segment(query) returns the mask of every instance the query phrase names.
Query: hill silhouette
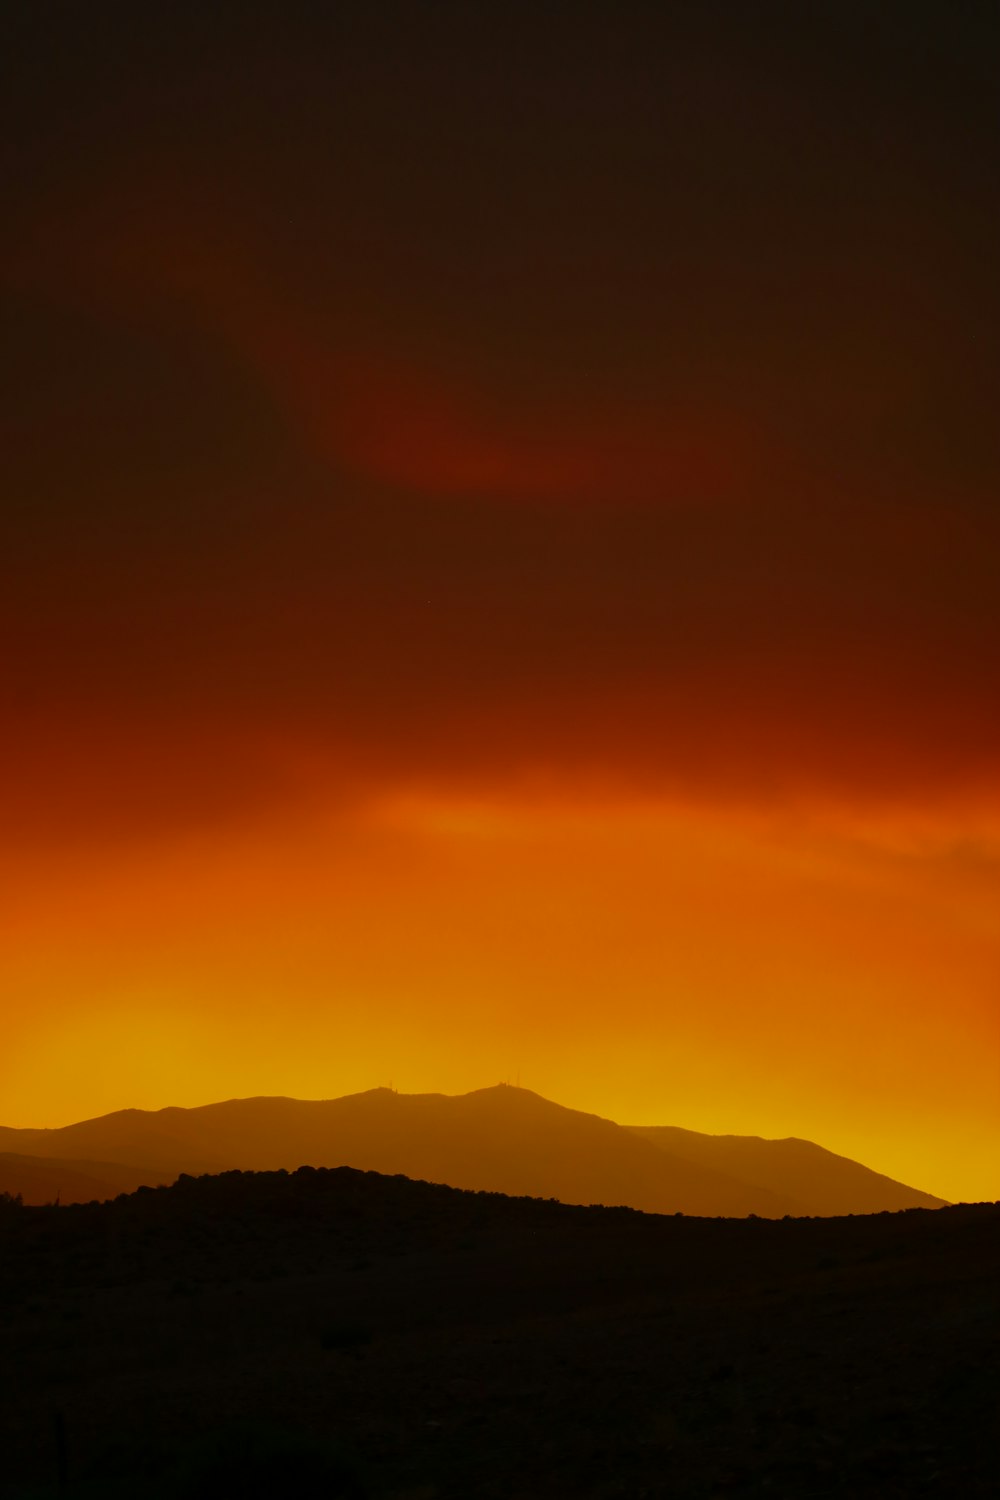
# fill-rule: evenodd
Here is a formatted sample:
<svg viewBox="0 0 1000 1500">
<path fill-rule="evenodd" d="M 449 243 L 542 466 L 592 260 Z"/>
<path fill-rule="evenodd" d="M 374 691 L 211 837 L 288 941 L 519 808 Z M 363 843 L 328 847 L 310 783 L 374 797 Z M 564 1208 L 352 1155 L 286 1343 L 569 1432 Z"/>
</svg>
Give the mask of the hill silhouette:
<svg viewBox="0 0 1000 1500">
<path fill-rule="evenodd" d="M 38 1500 L 64 1493 L 90 1500 L 336 1495 L 377 1500 L 508 1500 L 515 1495 L 610 1500 L 721 1495 L 879 1499 L 891 1495 L 992 1496 L 1000 1205 L 793 1221 L 676 1218 L 471 1192 L 344 1168 L 287 1173 L 224 1173 L 87 1206 L 18 1208 L 0 1203 L 0 1489 L 7 1500 Z"/>
<path fill-rule="evenodd" d="M 263 1170 L 348 1166 L 472 1189 L 556 1199 L 566 1203 L 624 1205 L 648 1212 L 737 1217 L 862 1212 L 941 1205 L 941 1201 L 804 1142 L 808 1154 L 764 1152 L 768 1170 L 758 1169 L 755 1154 L 697 1145 L 717 1139 L 682 1131 L 675 1150 L 671 1135 L 626 1128 L 608 1120 L 555 1104 L 528 1090 L 500 1085 L 459 1096 L 403 1095 L 384 1088 L 326 1101 L 262 1098 L 235 1100 L 189 1109 L 127 1110 L 53 1130 L 0 1129 L 0 1152 L 80 1164 L 107 1162 L 136 1173 L 150 1186 L 175 1177 L 234 1169 Z M 7 1187 L 0 1155 L 0 1191 Z M 68 1185 L 62 1191 L 63 1202 L 72 1199 Z"/>
</svg>

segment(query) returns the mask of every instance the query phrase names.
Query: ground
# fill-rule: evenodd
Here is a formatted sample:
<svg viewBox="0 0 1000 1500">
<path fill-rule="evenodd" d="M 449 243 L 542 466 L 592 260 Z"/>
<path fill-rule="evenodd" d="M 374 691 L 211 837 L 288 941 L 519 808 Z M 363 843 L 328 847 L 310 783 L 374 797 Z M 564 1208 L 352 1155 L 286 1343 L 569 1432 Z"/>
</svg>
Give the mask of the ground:
<svg viewBox="0 0 1000 1500">
<path fill-rule="evenodd" d="M 851 1218 L 771 1221 L 672 1218 L 470 1193 L 342 1169 L 194 1179 L 101 1205 L 0 1211 L 0 1494 L 7 1500 L 49 1496 L 369 1496 L 389 1500 L 531 1500 L 535 1497 L 873 1496 L 992 1496 L 1000 1366 L 1000 1205 Z"/>
</svg>

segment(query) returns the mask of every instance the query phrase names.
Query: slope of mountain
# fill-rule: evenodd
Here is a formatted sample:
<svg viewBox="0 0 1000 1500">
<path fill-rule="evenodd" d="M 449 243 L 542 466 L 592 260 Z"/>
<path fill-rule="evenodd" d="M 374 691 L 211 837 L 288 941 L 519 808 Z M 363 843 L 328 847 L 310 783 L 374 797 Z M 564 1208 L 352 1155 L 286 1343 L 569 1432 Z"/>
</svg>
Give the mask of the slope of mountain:
<svg viewBox="0 0 1000 1500">
<path fill-rule="evenodd" d="M 0 1152 L 0 1192 L 22 1197 L 25 1204 L 63 1203 L 84 1203 L 112 1198 L 121 1193 L 132 1193 L 141 1185 L 153 1186 L 173 1180 L 174 1174 L 144 1170 L 114 1163 L 76 1161 Z"/>
<path fill-rule="evenodd" d="M 20 1129 L 0 1126 L 0 1154 L 11 1153 L 64 1160 L 113 1162 L 139 1168 L 154 1175 L 149 1181 L 173 1180 L 181 1171 L 195 1175 L 222 1170 L 231 1163 L 192 1149 L 182 1135 L 174 1135 L 163 1122 L 172 1115 L 184 1116 L 188 1111 L 170 1109 L 154 1112 L 129 1109 L 56 1129 Z"/>
<path fill-rule="evenodd" d="M 571 1203 L 625 1204 L 648 1211 L 740 1216 L 753 1212 L 775 1217 L 796 1208 L 786 1197 L 670 1155 L 610 1121 L 558 1106 L 528 1091 L 499 1086 L 462 1096 L 398 1095 L 385 1088 L 324 1102 L 275 1098 L 236 1100 L 194 1109 L 167 1108 L 152 1114 L 131 1110 L 51 1131 L 4 1132 L 0 1144 L 25 1154 L 109 1160 L 148 1170 L 196 1173 L 234 1168 L 249 1170 L 344 1165 L 517 1196 L 552 1197 Z"/>
<path fill-rule="evenodd" d="M 185 1172 L 193 1175 L 233 1168 L 252 1170 L 343 1165 L 463 1187 L 587 1204 L 626 1205 L 649 1212 L 741 1217 L 753 1213 L 765 1217 L 846 1210 L 812 1208 L 817 1189 L 805 1200 L 778 1180 L 755 1180 L 735 1165 L 698 1160 L 686 1149 L 664 1149 L 664 1142 L 598 1117 L 561 1107 L 527 1090 L 501 1085 L 460 1096 L 400 1095 L 383 1088 L 324 1102 L 271 1098 L 236 1100 L 190 1109 L 168 1108 L 155 1112 L 128 1110 L 54 1130 L 0 1130 L 0 1152 L 80 1162 L 111 1161 L 140 1172 L 150 1185 Z M 886 1189 L 871 1195 L 872 1208 L 937 1206 L 939 1201 L 868 1173 Z M 844 1161 L 814 1148 L 818 1160 Z M 796 1179 L 810 1186 L 809 1172 Z"/>
<path fill-rule="evenodd" d="M 944 1201 L 897 1182 L 854 1161 L 831 1152 L 811 1142 L 796 1138 L 771 1140 L 758 1137 L 725 1135 L 713 1136 L 670 1126 L 630 1127 L 634 1133 L 660 1147 L 672 1157 L 734 1176 L 776 1193 L 794 1198 L 807 1214 L 825 1216 L 893 1211 L 914 1207 L 939 1208 Z"/>
</svg>

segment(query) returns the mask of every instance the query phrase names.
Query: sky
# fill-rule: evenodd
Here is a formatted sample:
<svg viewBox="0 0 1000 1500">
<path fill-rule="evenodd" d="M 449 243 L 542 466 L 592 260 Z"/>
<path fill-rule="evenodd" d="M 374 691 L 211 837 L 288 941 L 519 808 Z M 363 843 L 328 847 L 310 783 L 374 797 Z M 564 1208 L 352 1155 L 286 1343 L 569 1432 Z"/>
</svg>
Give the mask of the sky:
<svg viewBox="0 0 1000 1500">
<path fill-rule="evenodd" d="M 979 3 L 574 5 L 220 4 L 10 7 L 4 16 L 3 455 L 0 539 L 0 1122 L 52 1126 L 107 1111 L 269 1093 L 323 1098 L 374 1086 L 459 1092 L 505 1080 L 624 1122 L 811 1139 L 948 1199 L 1000 1198 L 1000 568 L 998 18 Z"/>
</svg>

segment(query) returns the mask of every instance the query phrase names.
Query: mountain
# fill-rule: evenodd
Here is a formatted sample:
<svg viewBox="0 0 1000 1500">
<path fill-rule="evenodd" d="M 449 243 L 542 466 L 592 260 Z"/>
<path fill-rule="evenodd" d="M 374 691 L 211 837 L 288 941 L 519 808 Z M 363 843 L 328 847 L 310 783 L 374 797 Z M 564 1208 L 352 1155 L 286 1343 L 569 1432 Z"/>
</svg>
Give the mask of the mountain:
<svg viewBox="0 0 1000 1500">
<path fill-rule="evenodd" d="M 697 1159 L 685 1145 L 675 1150 L 637 1130 L 547 1101 L 529 1090 L 501 1085 L 459 1096 L 397 1094 L 385 1088 L 322 1102 L 267 1097 L 230 1101 L 191 1109 L 127 1110 L 53 1130 L 0 1129 L 0 1152 L 79 1164 L 109 1162 L 136 1172 L 150 1186 L 182 1174 L 197 1175 L 229 1169 L 265 1170 L 344 1165 L 468 1188 L 587 1204 L 626 1205 L 649 1212 L 740 1217 L 866 1210 L 811 1208 L 820 1190 L 801 1172 L 797 1178 L 810 1190 L 804 1198 L 790 1189 L 777 1171 L 759 1181 L 743 1171 L 734 1153 L 733 1164 Z M 940 1201 L 847 1162 L 865 1180 L 883 1184 L 882 1196 L 869 1192 L 870 1208 L 937 1207 Z M 820 1165 L 829 1159 L 839 1174 L 845 1161 L 814 1147 Z M 0 1192 L 7 1187 L 0 1153 Z"/>
<path fill-rule="evenodd" d="M 612 1122 L 558 1106 L 531 1092 L 502 1086 L 461 1096 L 399 1095 L 385 1088 L 329 1101 L 302 1101 L 280 1098 L 238 1100 L 192 1109 L 169 1108 L 153 1113 L 131 1110 L 51 1131 L 0 1131 L 0 1148 L 59 1159 L 109 1160 L 148 1171 L 196 1174 L 234 1168 L 250 1170 L 342 1165 L 520 1196 L 551 1197 L 572 1203 L 623 1204 L 653 1212 L 743 1216 L 753 1211 L 775 1217 L 795 1208 L 785 1197 L 668 1155 Z"/>
<path fill-rule="evenodd" d="M 0 1192 L 22 1197 L 27 1204 L 62 1203 L 82 1203 L 113 1198 L 122 1193 L 132 1193 L 141 1185 L 154 1186 L 172 1181 L 177 1174 L 143 1170 L 116 1163 L 68 1160 L 0 1152 Z"/>
<path fill-rule="evenodd" d="M 166 1109 L 154 1112 L 129 1109 L 55 1129 L 17 1129 L 0 1126 L 0 1155 L 11 1153 L 69 1161 L 110 1162 L 140 1168 L 150 1183 L 175 1178 L 182 1172 L 198 1175 L 223 1170 L 231 1164 L 222 1157 L 214 1158 L 188 1146 L 182 1136 L 172 1132 L 161 1123 L 173 1116 L 181 1117 L 200 1112 L 177 1109 Z"/>
<path fill-rule="evenodd" d="M 629 1127 L 638 1136 L 661 1148 L 669 1156 L 737 1178 L 766 1190 L 793 1198 L 800 1206 L 799 1213 L 822 1216 L 875 1213 L 917 1207 L 941 1207 L 943 1201 L 899 1183 L 856 1162 L 806 1140 L 795 1138 L 771 1140 L 758 1137 L 727 1135 L 713 1136 L 671 1126 Z"/>
</svg>

